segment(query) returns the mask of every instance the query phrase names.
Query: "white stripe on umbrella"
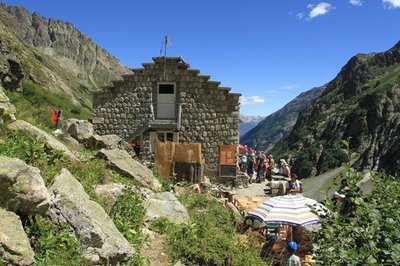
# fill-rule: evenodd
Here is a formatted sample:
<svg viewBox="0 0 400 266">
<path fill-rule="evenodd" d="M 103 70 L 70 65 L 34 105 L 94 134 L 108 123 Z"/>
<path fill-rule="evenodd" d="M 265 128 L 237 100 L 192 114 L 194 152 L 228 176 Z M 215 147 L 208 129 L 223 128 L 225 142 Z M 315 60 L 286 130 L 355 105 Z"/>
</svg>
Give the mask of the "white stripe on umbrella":
<svg viewBox="0 0 400 266">
<path fill-rule="evenodd" d="M 258 206 L 254 209 L 248 212 L 248 216 L 256 218 L 262 221 L 267 224 L 281 224 L 298 225 L 305 226 L 321 222 L 318 216 L 312 212 L 311 206 L 319 203 L 312 199 L 297 195 L 287 195 L 285 196 L 279 196 L 271 198 L 267 200 Z"/>
</svg>

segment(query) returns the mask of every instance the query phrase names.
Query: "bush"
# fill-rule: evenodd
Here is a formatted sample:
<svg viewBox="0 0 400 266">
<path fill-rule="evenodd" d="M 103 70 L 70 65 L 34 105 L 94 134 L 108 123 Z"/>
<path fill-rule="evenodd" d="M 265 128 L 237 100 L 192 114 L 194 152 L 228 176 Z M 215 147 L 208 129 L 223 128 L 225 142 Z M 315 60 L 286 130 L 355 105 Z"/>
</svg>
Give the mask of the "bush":
<svg viewBox="0 0 400 266">
<path fill-rule="evenodd" d="M 400 200 L 400 184 L 394 177 L 388 176 L 374 176 L 374 192 L 370 195 L 363 195 L 357 183 L 362 179 L 363 175 L 352 168 L 348 164 L 344 164 L 346 171 L 346 178 L 348 179 L 351 192 L 347 197 L 352 207 L 351 212 L 338 215 L 333 215 L 322 222 L 322 229 L 315 234 L 316 244 L 320 247 L 316 252 L 318 264 L 323 265 L 330 265 L 334 262 L 335 265 L 397 265 L 400 258 L 400 229 L 398 225 L 400 222 L 400 210 L 398 207 Z M 335 211 L 333 204 L 328 201 L 327 206 L 333 211 Z M 348 151 L 348 159 L 353 158 Z M 349 147 L 349 143 L 345 141 L 347 148 Z"/>
<path fill-rule="evenodd" d="M 118 197 L 117 201 L 110 213 L 110 217 L 111 217 L 116 227 L 136 250 L 139 250 L 143 244 L 147 240 L 147 236 L 142 231 L 145 212 L 144 208 L 142 205 L 142 199 L 129 189 L 126 189 L 122 195 Z M 141 265 L 145 264 L 145 260 L 140 254 L 136 253 L 134 257 L 129 261 L 124 263 L 124 265 Z"/>
<path fill-rule="evenodd" d="M 191 265 L 225 265 L 230 262 L 233 265 L 266 265 L 259 256 L 257 251 L 252 249 L 248 246 L 242 244 L 235 232 L 235 228 L 237 221 L 234 215 L 209 196 L 205 195 L 198 195 L 193 193 L 189 193 L 180 197 L 181 202 L 186 206 L 190 213 L 192 222 L 185 224 L 175 225 L 167 227 L 166 234 L 166 244 L 169 255 L 175 260 L 181 260 L 184 264 Z"/>
<path fill-rule="evenodd" d="M 37 214 L 34 218 L 30 218 L 27 225 L 25 226 L 25 230 L 30 240 L 30 242 L 35 253 L 35 257 L 37 265 L 48 266 L 56 265 L 65 266 L 75 265 L 77 266 L 90 264 L 82 257 L 82 251 L 76 238 L 69 234 L 67 225 L 62 225 L 60 230 L 55 227 L 50 220 Z"/>
</svg>

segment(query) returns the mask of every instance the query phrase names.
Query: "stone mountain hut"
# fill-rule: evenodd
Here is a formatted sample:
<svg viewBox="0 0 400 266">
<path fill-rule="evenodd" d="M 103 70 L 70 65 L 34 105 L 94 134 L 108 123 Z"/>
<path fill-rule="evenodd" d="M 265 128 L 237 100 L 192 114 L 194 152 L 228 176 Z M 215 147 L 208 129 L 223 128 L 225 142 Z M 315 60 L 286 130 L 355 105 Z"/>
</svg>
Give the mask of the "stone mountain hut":
<svg viewBox="0 0 400 266">
<path fill-rule="evenodd" d="M 144 63 L 143 68 L 131 69 L 133 73 L 122 75 L 123 80 L 113 81 L 111 85 L 93 93 L 93 122 L 96 133 L 101 135 L 110 134 L 115 134 L 127 141 L 135 139 L 141 143 L 145 155 L 150 155 L 154 150 L 154 141 L 181 143 L 201 143 L 201 150 L 204 161 L 204 174 L 213 177 L 218 176 L 220 145 L 232 145 L 236 147 L 239 141 L 238 127 L 239 123 L 239 93 L 230 93 L 230 88 L 219 86 L 221 82 L 211 81 L 209 75 L 201 75 L 199 70 L 193 69 L 180 57 L 155 57 L 152 63 Z"/>
</svg>

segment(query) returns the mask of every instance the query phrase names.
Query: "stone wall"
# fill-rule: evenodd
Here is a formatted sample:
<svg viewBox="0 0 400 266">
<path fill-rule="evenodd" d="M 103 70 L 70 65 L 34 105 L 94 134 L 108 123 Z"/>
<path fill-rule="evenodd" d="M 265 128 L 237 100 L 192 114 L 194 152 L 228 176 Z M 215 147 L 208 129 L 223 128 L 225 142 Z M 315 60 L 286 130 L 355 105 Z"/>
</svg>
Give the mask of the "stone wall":
<svg viewBox="0 0 400 266">
<path fill-rule="evenodd" d="M 93 94 L 93 107 L 94 113 L 93 122 L 95 130 L 98 134 L 116 134 L 128 141 L 140 127 L 146 126 L 149 121 L 154 120 L 153 108 L 152 103 L 157 103 L 157 95 L 158 83 L 166 82 L 175 84 L 176 94 L 176 102 L 181 105 L 181 115 L 179 135 L 179 143 L 201 142 L 206 165 L 206 174 L 214 176 L 218 175 L 219 145 L 238 145 L 239 107 L 239 100 L 240 94 L 229 93 L 230 88 L 219 87 L 220 82 L 210 81 L 210 76 L 199 75 L 200 71 L 195 69 L 189 69 L 189 65 L 180 58 L 169 58 L 159 57 L 153 59 L 154 63 L 143 63 L 144 68 L 132 69 L 133 73 L 123 76 L 123 80 L 113 82 L 113 85 Z"/>
</svg>

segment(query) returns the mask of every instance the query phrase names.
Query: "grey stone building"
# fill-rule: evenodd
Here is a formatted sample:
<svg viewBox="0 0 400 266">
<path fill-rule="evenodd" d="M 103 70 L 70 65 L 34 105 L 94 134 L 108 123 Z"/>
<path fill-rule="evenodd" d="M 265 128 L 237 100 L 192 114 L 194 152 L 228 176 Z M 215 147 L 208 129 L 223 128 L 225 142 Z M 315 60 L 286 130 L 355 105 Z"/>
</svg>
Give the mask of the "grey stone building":
<svg viewBox="0 0 400 266">
<path fill-rule="evenodd" d="M 113 81 L 111 85 L 93 93 L 93 122 L 96 133 L 101 135 L 108 134 L 116 134 L 128 141 L 138 139 L 142 143 L 144 150 L 148 153 L 152 151 L 151 143 L 156 137 L 161 141 L 170 141 L 180 143 L 188 143 L 197 142 L 202 144 L 202 153 L 205 160 L 205 175 L 218 176 L 219 150 L 219 145 L 238 145 L 239 138 L 238 134 L 239 118 L 239 93 L 229 93 L 230 88 L 219 86 L 220 82 L 210 80 L 210 76 L 200 74 L 200 70 L 192 69 L 181 57 L 155 57 L 152 63 L 144 63 L 143 68 L 133 69 L 131 74 L 122 75 L 123 80 Z"/>
</svg>

